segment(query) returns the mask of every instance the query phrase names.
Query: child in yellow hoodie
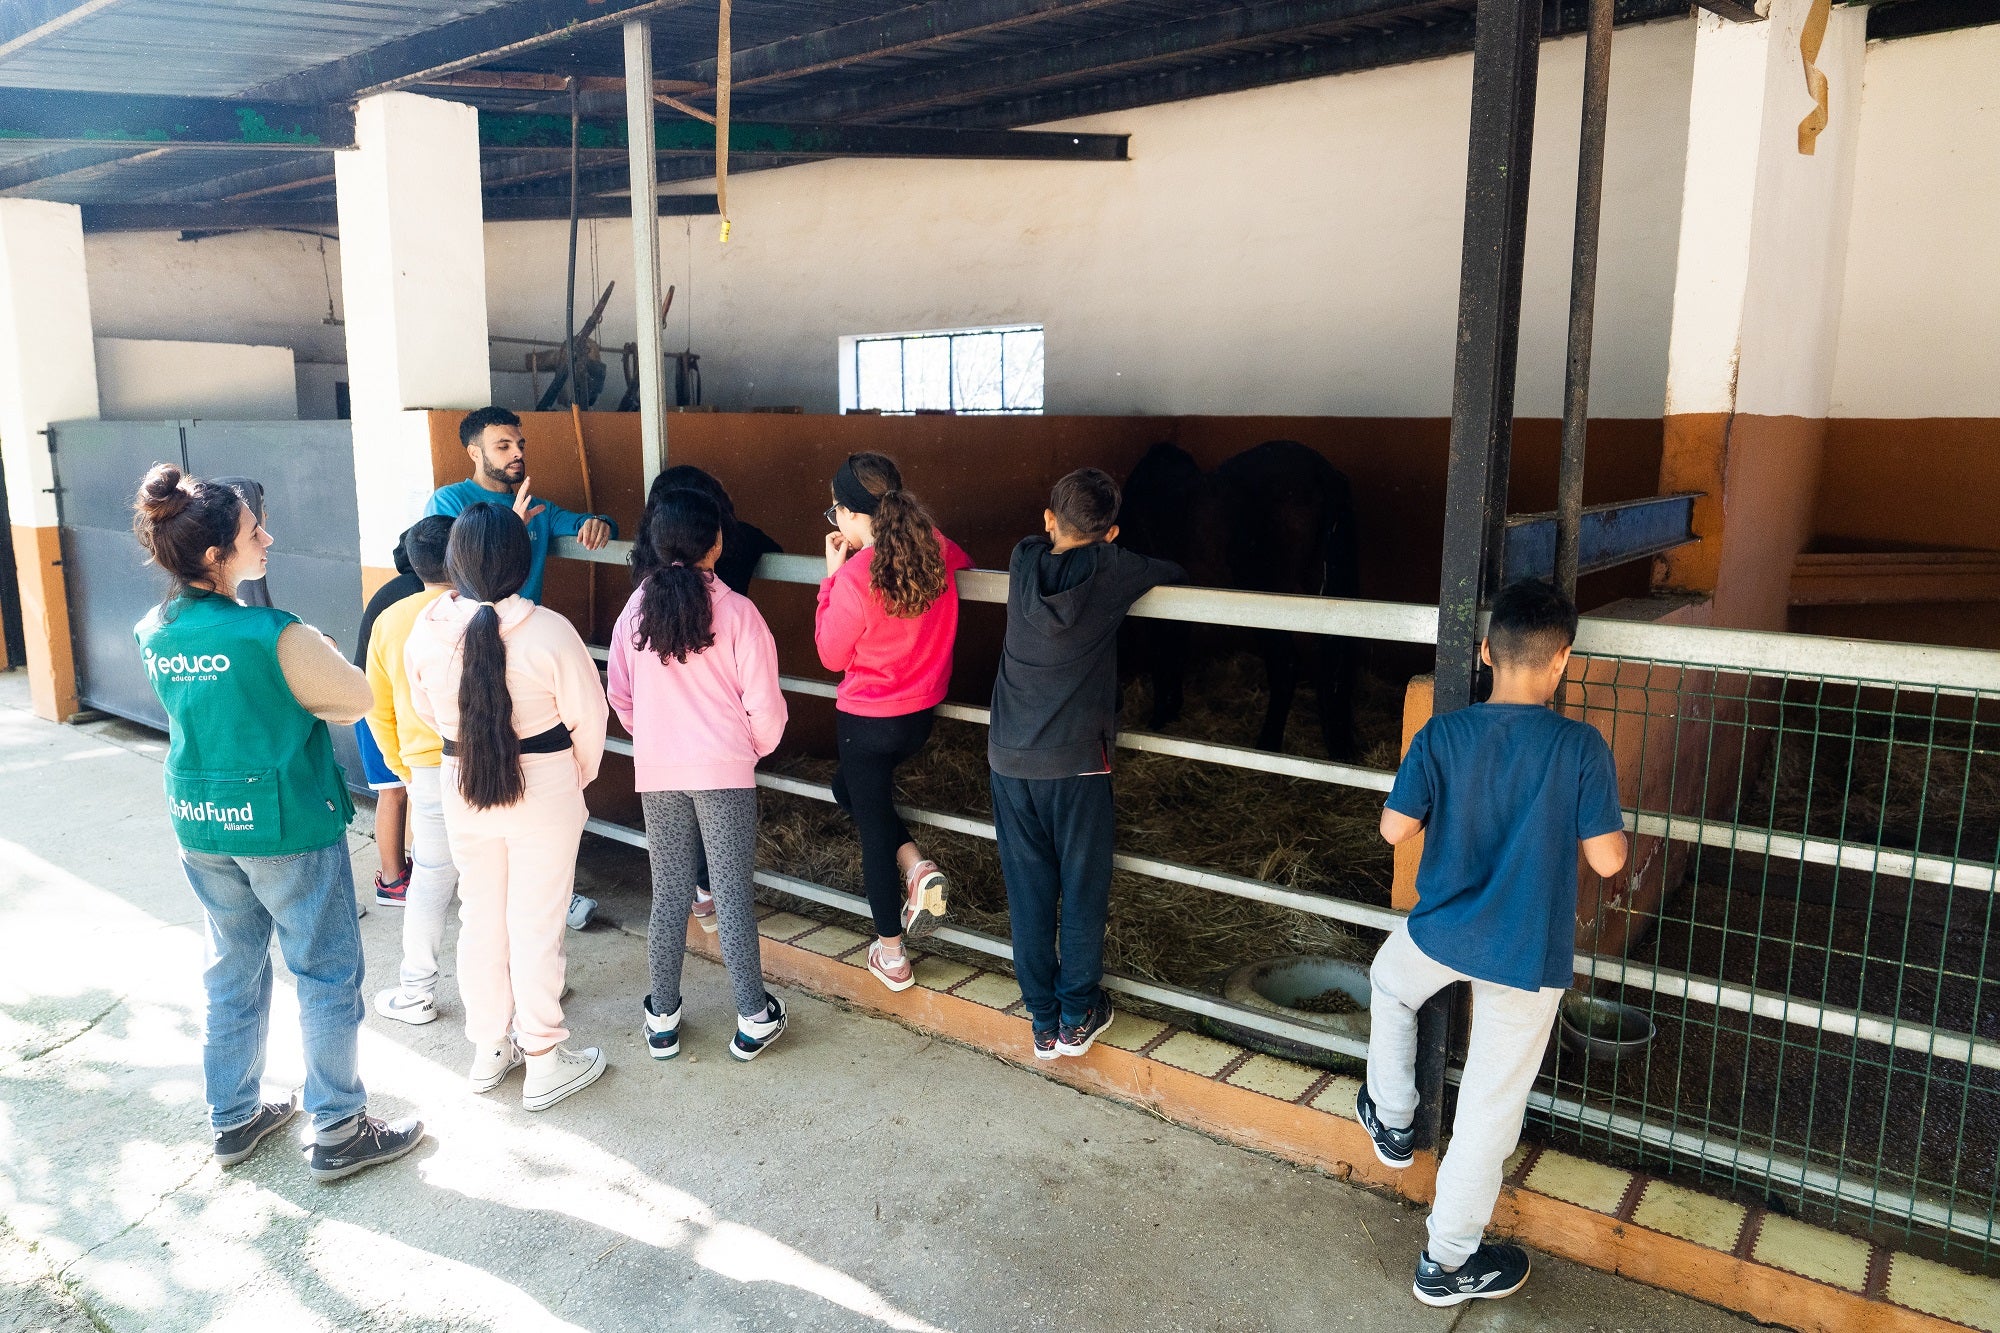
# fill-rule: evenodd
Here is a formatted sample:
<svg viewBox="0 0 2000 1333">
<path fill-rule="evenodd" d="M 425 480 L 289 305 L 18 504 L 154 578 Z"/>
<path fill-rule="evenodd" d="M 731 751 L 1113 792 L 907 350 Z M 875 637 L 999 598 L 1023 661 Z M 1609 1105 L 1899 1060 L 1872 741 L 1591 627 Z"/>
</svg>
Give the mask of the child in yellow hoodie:
<svg viewBox="0 0 2000 1333">
<path fill-rule="evenodd" d="M 422 518 L 405 536 L 404 550 L 424 589 L 395 603 L 381 613 L 375 625 L 365 665 L 374 700 L 367 722 L 386 762 L 403 779 L 409 791 L 412 866 L 405 902 L 400 985 L 376 994 L 376 1010 L 383 1016 L 412 1024 L 425 1024 L 436 1018 L 437 958 L 458 879 L 446 833 L 440 784 L 442 749 L 439 735 L 420 718 L 412 705 L 404 649 L 418 615 L 451 586 L 445 571 L 445 554 L 453 519 L 447 515 Z"/>
</svg>

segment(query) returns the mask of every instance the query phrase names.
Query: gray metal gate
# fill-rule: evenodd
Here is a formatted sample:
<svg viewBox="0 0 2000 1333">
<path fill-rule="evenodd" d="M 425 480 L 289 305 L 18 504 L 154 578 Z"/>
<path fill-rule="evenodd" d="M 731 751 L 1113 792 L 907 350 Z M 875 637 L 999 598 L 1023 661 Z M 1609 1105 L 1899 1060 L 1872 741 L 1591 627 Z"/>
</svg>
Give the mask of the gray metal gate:
<svg viewBox="0 0 2000 1333">
<path fill-rule="evenodd" d="M 236 422 L 191 420 L 158 422 L 72 421 L 53 427 L 59 520 L 79 696 L 90 707 L 163 730 L 167 722 L 138 659 L 132 628 L 161 597 L 166 581 L 147 565 L 131 531 L 132 505 L 139 481 L 154 463 L 173 462 L 197 476 L 249 476 L 264 485 L 267 527 L 274 537 L 267 580 L 275 603 L 328 633 L 351 654 L 362 612 L 357 499 L 354 492 L 351 426 L 345 421 Z M 362 779 L 352 728 L 334 728 L 336 750 L 354 786 Z"/>
</svg>

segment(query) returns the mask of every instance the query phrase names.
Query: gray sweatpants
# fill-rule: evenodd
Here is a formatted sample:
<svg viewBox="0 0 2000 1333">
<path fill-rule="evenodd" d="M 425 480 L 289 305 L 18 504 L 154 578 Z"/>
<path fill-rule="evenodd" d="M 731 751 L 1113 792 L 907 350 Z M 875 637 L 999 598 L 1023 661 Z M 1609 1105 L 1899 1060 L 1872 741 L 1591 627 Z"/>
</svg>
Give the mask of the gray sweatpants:
<svg viewBox="0 0 2000 1333">
<path fill-rule="evenodd" d="M 1563 987 L 1527 991 L 1471 978 L 1429 958 L 1410 938 L 1406 925 L 1397 926 L 1373 961 L 1367 1087 L 1383 1123 L 1395 1129 L 1412 1125 L 1418 1103 L 1415 1075 L 1418 1009 L 1435 993 L 1453 982 L 1471 982 L 1473 1000 L 1468 1052 L 1448 1149 L 1439 1168 L 1433 1208 L 1428 1221 L 1429 1255 L 1447 1268 L 1464 1264 L 1477 1249 L 1498 1198 L 1505 1162 L 1517 1146 L 1529 1094 L 1540 1067 Z"/>
<path fill-rule="evenodd" d="M 753 877 L 757 830 L 757 797 L 754 787 L 695 791 L 652 791 L 641 793 L 652 876 L 652 902 L 649 926 L 649 955 L 653 1003 L 658 1014 L 671 1014 L 678 1006 L 689 916 L 697 885 L 698 859 L 704 847 L 708 858 L 708 887 L 716 902 L 720 946 L 740 1017 L 758 1014 L 766 1005 L 755 909 Z"/>
</svg>

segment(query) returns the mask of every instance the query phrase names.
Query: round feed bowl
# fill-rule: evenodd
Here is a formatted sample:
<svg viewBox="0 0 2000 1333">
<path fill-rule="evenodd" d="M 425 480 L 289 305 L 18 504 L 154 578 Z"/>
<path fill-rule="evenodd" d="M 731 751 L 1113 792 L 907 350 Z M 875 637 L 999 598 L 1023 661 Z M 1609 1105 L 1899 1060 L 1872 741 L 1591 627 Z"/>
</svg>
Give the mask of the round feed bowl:
<svg viewBox="0 0 2000 1333">
<path fill-rule="evenodd" d="M 1368 1007 L 1371 993 L 1367 964 L 1320 955 L 1295 954 L 1273 957 L 1240 967 L 1229 975 L 1223 986 L 1225 999 L 1305 1025 L 1366 1041 L 1369 1029 Z M 1293 1006 L 1332 990 L 1346 994 L 1358 1007 L 1358 1012 L 1342 1014 L 1315 1013 Z"/>
<path fill-rule="evenodd" d="M 1558 1027 L 1561 1043 L 1573 1052 L 1590 1058 L 1614 1061 L 1623 1056 L 1643 1050 L 1656 1036 L 1656 1027 L 1650 1017 L 1638 1008 L 1598 997 L 1571 992 L 1559 1004 Z"/>
</svg>

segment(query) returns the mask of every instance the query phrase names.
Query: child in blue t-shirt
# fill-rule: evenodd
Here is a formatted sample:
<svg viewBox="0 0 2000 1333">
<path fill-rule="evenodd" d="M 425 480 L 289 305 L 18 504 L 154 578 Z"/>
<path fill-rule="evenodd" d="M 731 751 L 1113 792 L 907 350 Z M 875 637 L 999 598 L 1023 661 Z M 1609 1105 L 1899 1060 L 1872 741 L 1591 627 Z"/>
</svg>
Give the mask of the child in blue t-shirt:
<svg viewBox="0 0 2000 1333">
<path fill-rule="evenodd" d="M 1371 1033 L 1366 1083 L 1357 1094 L 1357 1114 L 1384 1165 L 1400 1168 L 1412 1161 L 1418 1009 L 1435 993 L 1458 980 L 1472 983 L 1472 1023 L 1450 1148 L 1440 1165 L 1425 1251 L 1419 1255 L 1413 1289 L 1418 1299 L 1436 1307 L 1510 1295 L 1528 1279 L 1529 1259 L 1518 1246 L 1482 1243 L 1509 1156 L 1513 1152 L 1560 998 L 1572 980 L 1579 851 L 1598 875 L 1616 875 L 1628 856 L 1612 756 L 1602 734 L 1547 707 L 1568 666 L 1578 618 L 1571 601 L 1544 582 L 1511 584 L 1495 601 L 1480 659 L 1494 670 L 1490 701 L 1432 718 L 1414 738 L 1387 799 L 1380 831 L 1393 846 L 1424 832 L 1417 905 L 1381 948 L 1372 965 Z"/>
</svg>

